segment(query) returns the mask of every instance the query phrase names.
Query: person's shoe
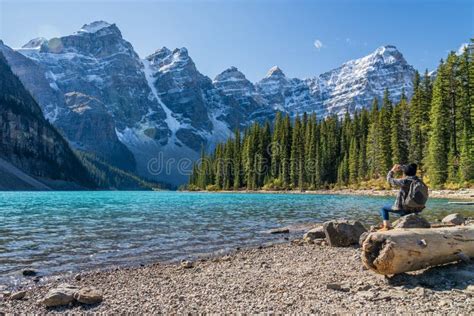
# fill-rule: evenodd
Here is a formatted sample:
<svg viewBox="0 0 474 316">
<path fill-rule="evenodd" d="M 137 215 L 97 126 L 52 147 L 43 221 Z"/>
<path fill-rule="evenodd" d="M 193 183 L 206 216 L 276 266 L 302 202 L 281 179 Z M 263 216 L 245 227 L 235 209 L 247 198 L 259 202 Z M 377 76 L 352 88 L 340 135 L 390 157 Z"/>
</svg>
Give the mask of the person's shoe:
<svg viewBox="0 0 474 316">
<path fill-rule="evenodd" d="M 382 228 L 377 231 L 383 231 L 381 232 L 385 231 L 388 231 L 392 229 L 392 227 L 388 226 L 383 226 Z"/>
</svg>

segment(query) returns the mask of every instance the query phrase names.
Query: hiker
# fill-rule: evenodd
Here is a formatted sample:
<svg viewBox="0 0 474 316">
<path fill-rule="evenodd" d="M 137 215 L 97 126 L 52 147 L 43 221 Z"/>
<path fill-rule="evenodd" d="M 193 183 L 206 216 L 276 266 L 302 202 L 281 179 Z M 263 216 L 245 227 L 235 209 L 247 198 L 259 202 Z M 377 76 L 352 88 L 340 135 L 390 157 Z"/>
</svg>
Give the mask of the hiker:
<svg viewBox="0 0 474 316">
<path fill-rule="evenodd" d="M 387 180 L 391 186 L 400 187 L 400 191 L 398 192 L 396 200 L 393 206 L 388 205 L 383 207 L 380 212 L 383 220 L 383 224 L 381 230 L 388 230 L 392 228 L 389 219 L 389 212 L 401 215 L 402 216 L 413 213 L 417 214 L 425 208 L 425 204 L 428 197 L 428 188 L 416 175 L 417 169 L 417 165 L 413 163 L 412 164 L 404 165 L 395 164 L 388 173 Z M 394 174 L 402 170 L 405 177 L 400 179 L 394 178 Z"/>
</svg>

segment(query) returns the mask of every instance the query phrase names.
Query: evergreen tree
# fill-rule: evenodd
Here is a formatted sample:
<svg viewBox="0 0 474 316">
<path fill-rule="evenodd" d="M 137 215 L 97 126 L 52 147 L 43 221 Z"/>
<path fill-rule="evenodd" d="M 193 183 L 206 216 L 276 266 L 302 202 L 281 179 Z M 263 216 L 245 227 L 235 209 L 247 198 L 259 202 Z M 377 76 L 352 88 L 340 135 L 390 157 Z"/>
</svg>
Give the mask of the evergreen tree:
<svg viewBox="0 0 474 316">
<path fill-rule="evenodd" d="M 356 138 L 352 138 L 351 140 L 349 156 L 349 182 L 353 184 L 358 182 L 358 174 L 359 168 L 358 164 L 359 162 L 359 158 L 357 142 Z"/>
<path fill-rule="evenodd" d="M 470 45 L 465 50 L 460 58 L 459 74 L 460 96 L 459 100 L 460 105 L 462 133 L 461 134 L 459 172 L 459 180 L 464 181 L 468 181 L 474 178 L 474 150 L 473 152 L 474 135 L 472 123 L 474 112 L 473 110 L 474 106 L 474 43 L 472 39 Z"/>
<path fill-rule="evenodd" d="M 428 171 L 431 184 L 436 187 L 442 186 L 447 178 L 448 161 L 449 137 L 449 109 L 445 97 L 445 92 L 443 91 L 444 69 L 443 62 L 438 69 L 438 73 L 434 83 L 430 117 L 431 124 L 428 148 Z"/>
<path fill-rule="evenodd" d="M 233 175 L 234 173 L 234 177 L 233 186 L 234 190 L 238 190 L 241 187 L 242 183 L 241 176 L 242 178 L 241 171 L 242 173 L 241 156 L 241 141 L 240 132 L 238 128 L 235 132 L 234 146 L 233 159 L 234 165 L 233 163 L 234 168 Z"/>
<path fill-rule="evenodd" d="M 391 135 L 390 131 L 392 111 L 392 104 L 389 98 L 389 94 L 387 88 L 384 93 L 383 102 L 379 117 L 379 122 L 377 126 L 378 132 L 377 132 L 379 139 L 379 150 L 377 150 L 377 160 L 383 173 L 391 168 L 392 164 L 391 141 Z"/>
<path fill-rule="evenodd" d="M 367 139 L 367 151 L 366 149 L 367 163 L 369 176 L 372 178 L 376 178 L 381 174 L 381 170 L 378 161 L 378 152 L 380 149 L 380 138 L 379 134 L 380 130 L 379 125 L 380 124 L 379 115 L 378 102 L 375 98 L 372 104 L 372 108 L 370 114 L 370 118 L 368 134 Z"/>
<path fill-rule="evenodd" d="M 395 163 L 404 164 L 408 163 L 408 151 L 410 135 L 409 122 L 409 112 L 405 95 L 403 93 L 399 104 L 397 104 L 393 110 L 391 122 L 391 145 L 392 159 Z"/>
</svg>

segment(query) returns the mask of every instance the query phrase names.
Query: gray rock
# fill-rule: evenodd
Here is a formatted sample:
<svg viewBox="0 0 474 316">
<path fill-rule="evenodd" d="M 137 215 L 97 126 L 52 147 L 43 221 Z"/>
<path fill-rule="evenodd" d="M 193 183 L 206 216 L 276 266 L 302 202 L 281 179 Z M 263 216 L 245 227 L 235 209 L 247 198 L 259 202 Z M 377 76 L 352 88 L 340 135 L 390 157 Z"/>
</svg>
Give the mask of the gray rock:
<svg viewBox="0 0 474 316">
<path fill-rule="evenodd" d="M 74 278 L 76 281 L 80 281 L 82 278 L 81 274 L 76 274 L 74 277 Z"/>
<path fill-rule="evenodd" d="M 442 219 L 442 223 L 448 224 L 461 225 L 465 223 L 465 219 L 464 216 L 458 213 L 454 213 L 447 216 Z"/>
<path fill-rule="evenodd" d="M 325 234 L 323 226 L 319 226 L 309 230 L 309 231 L 305 233 L 303 239 L 308 240 L 313 240 L 323 238 L 325 238 Z"/>
<path fill-rule="evenodd" d="M 189 261 L 185 260 L 181 262 L 181 267 L 185 269 L 193 268 L 194 266 L 193 262 L 191 261 Z"/>
<path fill-rule="evenodd" d="M 346 247 L 354 244 L 358 244 L 360 236 L 366 231 L 365 227 L 358 221 L 339 220 L 337 221 L 329 221 L 324 223 L 324 228 L 326 239 L 329 245 L 333 247 Z"/>
<path fill-rule="evenodd" d="M 411 214 L 404 216 L 399 219 L 393 223 L 394 228 L 430 228 L 431 224 L 424 218 L 418 215 L 414 214 Z"/>
<path fill-rule="evenodd" d="M 55 288 L 51 289 L 46 295 L 40 302 L 43 306 L 50 307 L 58 306 L 67 305 L 74 301 L 74 294 L 79 291 L 79 287 L 67 284 L 63 284 Z"/>
<path fill-rule="evenodd" d="M 362 285 L 357 288 L 357 291 L 367 291 L 371 289 L 373 287 L 369 284 L 364 284 L 366 285 Z"/>
<path fill-rule="evenodd" d="M 270 234 L 285 234 L 289 233 L 289 228 L 284 227 L 282 228 L 278 228 L 270 230 Z"/>
<path fill-rule="evenodd" d="M 474 294 L 474 285 L 468 285 L 465 290 L 465 292 L 469 293 Z"/>
<path fill-rule="evenodd" d="M 32 269 L 24 269 L 22 272 L 23 276 L 35 276 L 37 275 L 37 271 Z"/>
<path fill-rule="evenodd" d="M 26 291 L 20 291 L 13 293 L 10 297 L 9 296 L 10 300 L 19 300 L 23 299 L 26 295 Z"/>
<path fill-rule="evenodd" d="M 326 286 L 327 289 L 335 290 L 337 291 L 348 292 L 351 290 L 348 287 L 343 285 L 344 284 L 336 283 L 328 283 Z"/>
<path fill-rule="evenodd" d="M 73 296 L 79 303 L 86 304 L 96 304 L 102 302 L 103 298 L 103 296 L 102 292 L 94 288 L 81 288 L 79 291 L 75 292 Z"/>
</svg>

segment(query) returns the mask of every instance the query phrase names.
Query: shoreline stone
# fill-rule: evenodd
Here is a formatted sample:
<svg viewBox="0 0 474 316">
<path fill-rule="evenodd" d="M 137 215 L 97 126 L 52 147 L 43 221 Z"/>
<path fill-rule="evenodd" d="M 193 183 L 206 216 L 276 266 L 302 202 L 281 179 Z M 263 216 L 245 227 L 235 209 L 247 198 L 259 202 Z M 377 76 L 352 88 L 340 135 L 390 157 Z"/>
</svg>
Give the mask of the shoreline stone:
<svg viewBox="0 0 474 316">
<path fill-rule="evenodd" d="M 288 234 L 290 232 L 289 228 L 285 227 L 281 227 L 283 228 L 278 228 L 272 229 L 268 232 L 271 234 Z"/>
<path fill-rule="evenodd" d="M 40 302 L 43 305 L 47 307 L 51 307 L 67 305 L 74 301 L 74 295 L 79 289 L 79 287 L 67 284 L 62 284 L 57 287 L 50 290 L 46 295 Z"/>
<path fill-rule="evenodd" d="M 426 219 L 419 215 L 413 213 L 401 217 L 396 221 L 392 224 L 394 228 L 429 228 L 432 226 L 431 225 Z"/>
<path fill-rule="evenodd" d="M 335 247 L 347 247 L 359 243 L 359 239 L 362 234 L 367 231 L 363 225 L 359 221 L 347 220 L 337 220 L 325 222 L 323 226 L 326 238 L 326 240 L 330 246 Z"/>
<path fill-rule="evenodd" d="M 23 299 L 26 295 L 27 292 L 25 291 L 17 291 L 19 292 L 12 293 L 9 297 L 10 300 L 19 300 Z"/>
<path fill-rule="evenodd" d="M 303 239 L 307 241 L 310 240 L 315 241 L 313 240 L 318 239 L 325 238 L 326 237 L 324 229 L 325 228 L 321 225 L 311 229 L 304 234 Z"/>
<path fill-rule="evenodd" d="M 22 271 L 22 275 L 26 277 L 33 276 L 35 276 L 39 273 L 36 270 L 32 269 L 25 269 Z"/>
<path fill-rule="evenodd" d="M 93 288 L 87 288 L 82 288 L 76 292 L 75 292 L 73 296 L 75 300 L 76 300 L 80 303 L 89 305 L 93 304 L 97 304 L 101 302 L 102 302 L 103 298 L 102 292 L 99 291 Z"/>
<path fill-rule="evenodd" d="M 452 213 L 454 214 L 450 214 L 443 218 L 441 222 L 445 224 L 462 225 L 465 223 L 465 217 L 458 213 Z"/>
</svg>

